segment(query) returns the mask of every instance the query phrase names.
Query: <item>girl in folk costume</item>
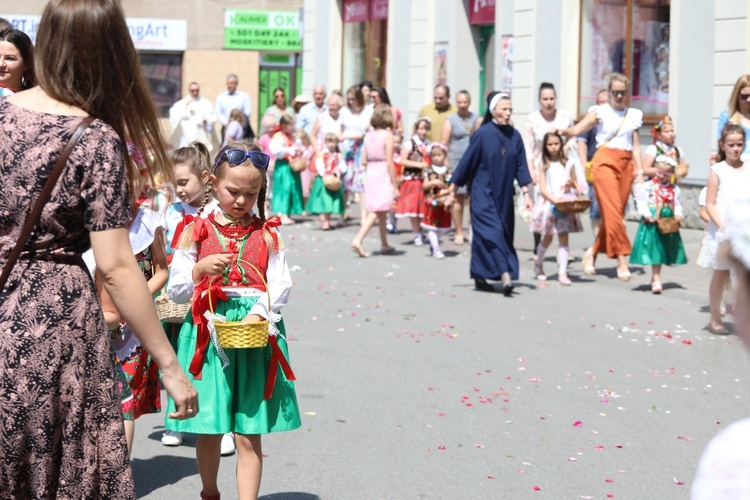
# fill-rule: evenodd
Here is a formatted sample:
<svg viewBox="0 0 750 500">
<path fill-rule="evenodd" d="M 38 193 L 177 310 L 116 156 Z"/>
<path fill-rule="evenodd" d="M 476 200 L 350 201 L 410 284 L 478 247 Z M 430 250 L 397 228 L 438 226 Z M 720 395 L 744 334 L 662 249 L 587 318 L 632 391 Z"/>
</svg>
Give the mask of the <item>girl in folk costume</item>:
<svg viewBox="0 0 750 500">
<path fill-rule="evenodd" d="M 196 141 L 188 146 L 174 150 L 170 153 L 174 174 L 174 190 L 180 201 L 170 204 L 167 208 L 164 223 L 167 259 L 170 263 L 174 254 L 172 244 L 176 231 L 182 232 L 185 225 L 191 222 L 200 215 L 201 207 L 205 206 L 211 199 L 210 171 L 211 163 L 209 151 L 202 143 Z M 183 441 L 182 433 L 166 430 L 161 439 L 162 444 L 169 446 L 180 446 Z M 172 343 L 175 348 L 182 323 L 163 323 Z M 236 451 L 232 434 L 226 434 L 222 441 L 222 455 L 229 455 Z"/>
<path fill-rule="evenodd" d="M 672 181 L 677 163 L 671 156 L 661 155 L 655 158 L 656 175 L 650 180 L 636 185 L 635 192 L 636 208 L 642 220 L 637 231 L 630 260 L 630 264 L 652 265 L 651 291 L 655 294 L 660 294 L 663 289 L 660 272 L 663 265 L 686 264 L 687 259 L 679 232 L 663 234 L 657 224 L 658 219 L 674 217 L 678 223 L 683 219 L 683 210 L 679 199 L 680 189 Z"/>
<path fill-rule="evenodd" d="M 400 134 L 394 133 L 393 140 L 393 161 L 397 184 L 400 191 L 400 186 L 403 181 L 403 166 L 401 163 L 401 149 L 403 138 Z M 392 208 L 388 214 L 386 226 L 388 234 L 397 234 L 398 232 L 396 214 L 397 204 L 395 200 Z"/>
<path fill-rule="evenodd" d="M 543 138 L 542 161 L 539 172 L 539 193 L 533 209 L 530 229 L 541 234 L 542 238 L 536 250 L 535 265 L 536 278 L 541 281 L 548 279 L 543 271 L 544 256 L 552 241 L 554 235 L 558 235 L 558 282 L 566 287 L 572 284 L 567 274 L 569 258 L 569 233 L 583 231 L 580 219 L 577 214 L 566 215 L 556 210 L 554 205 L 562 201 L 577 199 L 581 190 L 575 171 L 574 161 L 570 159 L 563 166 L 562 139 L 558 132 L 547 132 Z"/>
<path fill-rule="evenodd" d="M 333 213 L 344 216 L 346 207 L 344 199 L 344 187 L 341 181 L 347 168 L 342 155 L 338 148 L 338 136 L 333 133 L 326 133 L 324 141 L 325 147 L 316 157 L 313 163 L 315 178 L 312 185 L 306 209 L 309 214 L 320 214 L 321 229 L 327 231 L 331 229 L 330 218 Z M 338 189 L 332 189 L 331 185 L 326 186 L 326 178 L 332 182 L 334 177 L 338 178 Z"/>
<path fill-rule="evenodd" d="M 269 145 L 271 156 L 276 158 L 273 177 L 273 196 L 271 202 L 271 208 L 281 219 L 282 224 L 290 225 L 296 223 L 288 216 L 303 214 L 303 194 L 300 173 L 292 171 L 289 163 L 292 158 L 303 153 L 302 147 L 296 145 L 292 132 L 295 120 L 289 115 L 283 115 Z"/>
<path fill-rule="evenodd" d="M 396 218 L 402 218 L 409 217 L 413 233 L 414 245 L 421 246 L 423 243 L 420 225 L 420 221 L 424 214 L 424 200 L 423 179 L 424 171 L 430 166 L 429 154 L 427 149 L 429 144 L 426 138 L 431 126 L 429 118 L 423 117 L 418 119 L 414 126 L 414 134 L 411 139 L 403 144 L 401 152 L 401 163 L 404 169 L 402 177 L 403 181 L 400 187 L 400 194 L 396 206 Z"/>
<path fill-rule="evenodd" d="M 95 280 L 109 330 L 111 347 L 122 368 L 133 398 L 121 400 L 128 452 L 131 453 L 135 429 L 135 420 L 145 414 L 161 412 L 159 372 L 156 364 L 127 324 L 122 321 L 118 312 L 103 285 L 104 277 L 96 270 Z M 131 247 L 137 262 L 147 282 L 150 293 L 155 296 L 166 285 L 168 277 L 168 269 L 162 216 L 153 209 L 154 200 L 150 199 L 148 193 L 155 193 L 147 182 L 148 164 L 153 158 L 146 160 L 141 156 L 136 156 L 136 160 L 142 166 L 140 195 L 133 207 L 133 218 L 129 227 L 129 238 Z"/>
<path fill-rule="evenodd" d="M 655 165 L 656 158 L 660 156 L 665 156 L 674 161 L 676 165 L 686 164 L 686 161 L 683 149 L 675 144 L 675 133 L 673 120 L 668 116 L 664 116 L 658 123 L 654 125 L 651 131 L 654 143 L 646 148 L 644 152 L 643 165 L 643 172 L 645 176 L 652 177 L 658 175 L 658 170 Z M 682 173 L 678 172 L 680 178 L 684 177 L 688 170 L 684 169 Z"/>
<path fill-rule="evenodd" d="M 450 173 L 447 163 L 448 148 L 441 143 L 431 143 L 430 150 L 430 156 L 431 164 L 425 172 L 423 187 L 425 194 L 425 215 L 421 222 L 421 227 L 426 230 L 432 253 L 433 258 L 441 259 L 445 257 L 440 247 L 440 237 L 450 230 L 452 222 L 452 213 L 444 207 L 444 201 L 449 193 Z"/>
<path fill-rule="evenodd" d="M 173 301 L 184 303 L 192 299 L 192 311 L 181 329 L 178 346 L 178 358 L 201 394 L 200 418 L 189 425 L 182 421 L 167 420 L 166 427 L 171 430 L 198 434 L 196 453 L 203 489 L 200 496 L 205 499 L 220 499 L 217 483 L 222 435 L 233 430 L 237 448 L 237 482 L 240 498 L 257 498 L 261 481 L 262 463 L 261 434 L 291 430 L 301 426 L 293 380 L 294 375 L 289 365 L 284 324 L 278 311 L 286 304 L 292 282 L 285 259 L 284 244 L 276 229 L 281 223 L 277 217 L 265 220 L 266 170 L 270 159 L 248 140 L 229 144 L 219 152 L 214 164 L 211 182 L 216 201 L 207 205 L 201 215 L 176 235 L 179 249 L 175 252 L 168 292 Z M 250 323 L 267 320 L 269 324 L 268 346 L 262 348 L 222 350 L 218 345 L 214 321 Z M 257 202 L 258 214 L 251 212 Z"/>
<path fill-rule="evenodd" d="M 730 263 L 721 256 L 720 245 L 729 238 L 725 228 L 732 214 L 732 207 L 740 198 L 747 197 L 750 184 L 750 168 L 741 160 L 746 138 L 744 129 L 739 125 L 727 123 L 722 130 L 718 145 L 717 162 L 712 166 L 708 177 L 706 207 L 710 219 L 697 262 L 700 266 L 713 269 L 713 274 L 709 289 L 710 323 L 708 327 L 709 332 L 719 335 L 726 335 L 730 332 L 724 327 L 721 317 L 721 305 L 724 289 L 730 276 Z"/>
</svg>

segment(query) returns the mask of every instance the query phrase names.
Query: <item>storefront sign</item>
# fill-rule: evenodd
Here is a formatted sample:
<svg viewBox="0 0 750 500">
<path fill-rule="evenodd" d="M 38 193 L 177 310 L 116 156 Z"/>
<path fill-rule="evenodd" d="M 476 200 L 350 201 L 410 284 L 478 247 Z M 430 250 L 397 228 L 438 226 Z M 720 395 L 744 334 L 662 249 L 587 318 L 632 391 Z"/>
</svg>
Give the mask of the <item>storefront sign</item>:
<svg viewBox="0 0 750 500">
<path fill-rule="evenodd" d="M 290 67 L 295 65 L 295 62 L 293 54 L 263 54 L 261 57 L 261 65 L 268 66 L 279 66 Z"/>
<path fill-rule="evenodd" d="M 136 49 L 143 51 L 185 51 L 187 47 L 187 21 L 178 19 L 127 18 L 126 22 Z M 0 16 L 8 20 L 15 28 L 25 32 L 35 44 L 39 23 L 42 16 L 9 15 L 0 14 Z"/>
<path fill-rule="evenodd" d="M 371 0 L 370 11 L 370 20 L 375 21 L 388 19 L 388 0 Z"/>
<path fill-rule="evenodd" d="M 187 20 L 171 19 L 129 18 L 126 20 L 134 45 L 137 50 L 148 51 L 185 51 L 187 48 Z"/>
<path fill-rule="evenodd" d="M 368 0 L 344 0 L 343 7 L 343 23 L 353 23 L 368 22 Z"/>
<path fill-rule="evenodd" d="M 474 25 L 495 24 L 495 8 L 496 0 L 470 0 L 470 24 Z"/>
<path fill-rule="evenodd" d="M 301 52 L 301 41 L 299 35 L 299 11 L 255 11 L 225 10 L 225 48 L 229 49 Z"/>
</svg>

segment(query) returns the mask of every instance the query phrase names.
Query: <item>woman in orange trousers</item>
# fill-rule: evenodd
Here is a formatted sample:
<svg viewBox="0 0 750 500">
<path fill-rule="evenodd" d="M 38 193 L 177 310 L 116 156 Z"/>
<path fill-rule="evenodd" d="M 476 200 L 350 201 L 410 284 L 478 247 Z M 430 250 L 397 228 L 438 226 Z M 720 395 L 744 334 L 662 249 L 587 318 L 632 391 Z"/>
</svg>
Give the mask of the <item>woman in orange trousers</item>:
<svg viewBox="0 0 750 500">
<path fill-rule="evenodd" d="M 617 278 L 626 281 L 632 276 L 628 268 L 628 257 L 631 252 L 631 245 L 624 222 L 624 212 L 635 176 L 642 182 L 642 173 L 640 143 L 638 130 L 642 124 L 643 113 L 638 109 L 626 107 L 625 103 L 629 81 L 623 74 L 615 73 L 610 76 L 608 87 L 608 102 L 602 105 L 591 107 L 587 115 L 575 126 L 559 131 L 565 137 L 576 137 L 597 126 L 597 151 L 593 158 L 593 182 L 600 206 L 602 218 L 602 226 L 593 246 L 587 250 L 584 259 L 584 273 L 591 275 L 595 274 L 594 262 L 598 253 L 606 253 L 608 257 L 617 259 Z"/>
</svg>

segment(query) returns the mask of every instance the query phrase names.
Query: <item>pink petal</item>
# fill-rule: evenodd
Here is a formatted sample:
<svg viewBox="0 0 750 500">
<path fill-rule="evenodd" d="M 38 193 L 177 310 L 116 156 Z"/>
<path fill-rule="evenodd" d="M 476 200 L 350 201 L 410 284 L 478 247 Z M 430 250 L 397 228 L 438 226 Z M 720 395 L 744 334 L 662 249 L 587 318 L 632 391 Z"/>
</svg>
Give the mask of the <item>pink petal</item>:
<svg viewBox="0 0 750 500">
<path fill-rule="evenodd" d="M 574 427 L 581 427 L 583 426 L 583 422 L 579 421 L 574 422 Z"/>
<path fill-rule="evenodd" d="M 536 486 L 534 486 L 533 489 L 535 491 L 540 491 L 541 489 L 540 487 Z"/>
<path fill-rule="evenodd" d="M 678 436 L 678 439 L 684 440 L 689 442 L 692 441 L 692 438 L 687 437 L 683 436 Z"/>
<path fill-rule="evenodd" d="M 685 485 L 684 484 L 684 482 L 676 479 L 676 477 L 673 477 L 674 483 L 679 486 Z"/>
<path fill-rule="evenodd" d="M 487 478 L 490 479 L 495 479 L 495 476 L 488 475 Z"/>
<path fill-rule="evenodd" d="M 609 483 L 613 483 L 614 481 L 614 479 L 608 478 L 604 480 L 606 481 L 605 482 Z"/>
<path fill-rule="evenodd" d="M 475 447 L 478 448 L 484 448 L 484 446 L 480 444 L 476 443 L 478 444 L 475 444 Z"/>
<path fill-rule="evenodd" d="M 604 446 L 600 445 L 594 448 L 597 451 L 603 451 L 605 449 Z"/>
</svg>

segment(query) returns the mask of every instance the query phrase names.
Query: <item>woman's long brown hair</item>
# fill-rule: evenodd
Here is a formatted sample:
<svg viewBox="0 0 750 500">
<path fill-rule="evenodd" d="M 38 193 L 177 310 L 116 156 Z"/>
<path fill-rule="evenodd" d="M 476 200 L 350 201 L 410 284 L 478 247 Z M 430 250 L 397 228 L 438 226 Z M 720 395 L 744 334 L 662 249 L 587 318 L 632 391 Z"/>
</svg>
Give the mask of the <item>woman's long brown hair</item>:
<svg viewBox="0 0 750 500">
<path fill-rule="evenodd" d="M 119 0 L 51 0 L 45 8 L 38 29 L 35 52 L 35 69 L 37 82 L 50 97 L 69 105 L 78 107 L 111 126 L 122 140 L 131 199 L 135 199 L 140 194 L 133 191 L 133 186 L 139 186 L 139 168 L 124 146 L 126 140 L 133 141 L 139 151 L 153 153 L 153 162 L 149 167 L 152 183 L 155 176 L 169 182 L 174 179 L 162 136 L 156 107 L 153 101 L 126 23 Z"/>
</svg>

